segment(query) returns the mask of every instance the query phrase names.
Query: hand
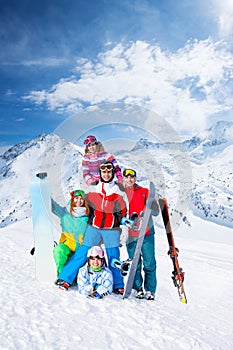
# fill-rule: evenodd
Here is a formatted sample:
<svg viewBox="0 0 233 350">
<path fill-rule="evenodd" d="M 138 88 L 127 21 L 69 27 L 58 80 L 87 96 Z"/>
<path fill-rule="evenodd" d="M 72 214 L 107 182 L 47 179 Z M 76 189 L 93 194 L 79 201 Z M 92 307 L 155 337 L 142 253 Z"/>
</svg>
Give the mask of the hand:
<svg viewBox="0 0 233 350">
<path fill-rule="evenodd" d="M 90 184 L 92 185 L 96 185 L 100 182 L 98 181 L 94 181 Z"/>
<path fill-rule="evenodd" d="M 98 176 L 91 176 L 93 177 L 89 178 L 88 179 L 86 182 L 88 186 L 93 185 L 94 185 L 98 184 L 100 177 Z"/>
<path fill-rule="evenodd" d="M 108 292 L 107 288 L 100 284 L 98 284 L 96 288 L 96 291 L 98 295 L 97 297 L 99 296 L 101 298 L 109 294 L 109 290 Z"/>
<path fill-rule="evenodd" d="M 128 219 L 130 218 L 123 217 L 121 220 L 121 225 L 124 226 L 131 228 L 131 227 L 134 222 L 135 221 Z"/>
<path fill-rule="evenodd" d="M 78 234 L 78 242 L 80 246 L 82 245 L 84 236 L 83 234 Z"/>
<path fill-rule="evenodd" d="M 124 185 L 120 182 L 119 183 L 119 179 L 117 183 L 117 184 L 119 188 L 122 192 L 126 192 L 125 191 Z"/>
</svg>

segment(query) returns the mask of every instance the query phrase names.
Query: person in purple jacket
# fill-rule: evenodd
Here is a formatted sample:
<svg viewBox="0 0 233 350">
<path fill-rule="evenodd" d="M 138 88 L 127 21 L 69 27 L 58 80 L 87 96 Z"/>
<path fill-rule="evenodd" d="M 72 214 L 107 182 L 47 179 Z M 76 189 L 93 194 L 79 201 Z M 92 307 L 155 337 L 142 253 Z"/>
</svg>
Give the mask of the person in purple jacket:
<svg viewBox="0 0 233 350">
<path fill-rule="evenodd" d="M 100 180 L 99 167 L 103 162 L 108 161 L 112 163 L 114 167 L 115 171 L 115 175 L 117 179 L 118 183 L 123 183 L 123 179 L 120 166 L 116 160 L 113 155 L 108 152 L 106 152 L 101 142 L 97 141 L 96 137 L 92 135 L 88 135 L 84 141 L 85 149 L 85 153 L 82 161 L 83 177 L 85 181 L 88 186 L 98 184 L 99 180 Z"/>
</svg>

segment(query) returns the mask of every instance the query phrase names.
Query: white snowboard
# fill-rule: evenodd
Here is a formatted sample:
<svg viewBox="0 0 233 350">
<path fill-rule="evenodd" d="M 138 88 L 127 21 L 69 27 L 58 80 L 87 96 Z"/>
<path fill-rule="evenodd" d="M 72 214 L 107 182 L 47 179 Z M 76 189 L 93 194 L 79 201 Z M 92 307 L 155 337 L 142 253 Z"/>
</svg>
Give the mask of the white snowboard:
<svg viewBox="0 0 233 350">
<path fill-rule="evenodd" d="M 34 236 L 35 252 L 35 261 L 36 279 L 41 282 L 54 282 L 56 278 L 56 266 L 53 257 L 53 250 L 54 244 L 53 231 L 52 218 L 51 203 L 50 188 L 49 183 L 47 177 L 47 173 L 39 173 L 32 181 L 30 187 L 30 191 L 32 207 L 33 232 Z"/>
</svg>

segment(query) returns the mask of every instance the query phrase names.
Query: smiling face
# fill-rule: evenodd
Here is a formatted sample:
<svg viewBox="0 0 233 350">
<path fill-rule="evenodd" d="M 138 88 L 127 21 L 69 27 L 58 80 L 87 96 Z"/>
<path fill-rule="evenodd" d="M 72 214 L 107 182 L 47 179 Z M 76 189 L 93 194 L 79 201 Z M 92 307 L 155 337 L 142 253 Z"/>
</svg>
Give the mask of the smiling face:
<svg viewBox="0 0 233 350">
<path fill-rule="evenodd" d="M 136 181 L 136 177 L 135 176 L 127 175 L 129 176 L 124 176 L 123 178 L 125 187 L 133 187 Z"/>
<path fill-rule="evenodd" d="M 89 262 L 90 266 L 96 269 L 97 268 L 101 267 L 102 265 L 102 258 L 98 257 L 100 256 L 92 257 L 93 256 L 89 257 Z"/>
<path fill-rule="evenodd" d="M 111 180 L 113 176 L 113 171 L 111 170 L 107 170 L 107 169 L 105 170 L 101 170 L 101 178 L 106 182 L 112 181 Z"/>
<path fill-rule="evenodd" d="M 88 152 L 91 153 L 95 153 L 96 151 L 97 146 L 96 142 L 92 142 L 94 143 L 89 143 L 87 146 Z"/>
<path fill-rule="evenodd" d="M 73 202 L 75 207 L 80 207 L 84 206 L 85 201 L 83 197 L 81 196 L 76 196 L 74 197 L 73 198 Z"/>
</svg>

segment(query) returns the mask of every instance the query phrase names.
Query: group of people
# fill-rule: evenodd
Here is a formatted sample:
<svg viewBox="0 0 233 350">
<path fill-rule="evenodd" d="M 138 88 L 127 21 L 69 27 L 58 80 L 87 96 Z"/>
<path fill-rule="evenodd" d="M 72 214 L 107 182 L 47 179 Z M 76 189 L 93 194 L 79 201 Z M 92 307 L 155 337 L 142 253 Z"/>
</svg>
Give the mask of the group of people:
<svg viewBox="0 0 233 350">
<path fill-rule="evenodd" d="M 139 232 L 138 225 L 134 224 L 140 219 L 145 208 L 149 193 L 149 189 L 139 186 L 136 182 L 136 171 L 132 169 L 124 169 L 123 173 L 114 156 L 104 150 L 102 143 L 97 140 L 95 136 L 90 135 L 84 140 L 85 152 L 82 162 L 83 177 L 90 190 L 86 193 L 80 189 L 70 192 L 70 209 L 61 206 L 52 199 L 52 212 L 60 218 L 62 232 L 59 243 L 54 248 L 54 257 L 57 268 L 57 279 L 55 283 L 62 289 L 68 290 L 71 285 L 77 285 L 80 293 L 88 296 L 101 298 L 111 293 L 124 294 L 124 281 L 120 269 L 114 267 L 111 262 L 115 259 L 120 260 L 120 246 L 126 244 L 129 259 L 133 258 Z M 154 237 L 154 229 L 152 217 L 150 217 L 142 247 L 133 286 L 136 298 L 154 300 L 157 283 Z M 152 215 L 158 215 L 160 209 L 155 198 L 152 207 Z M 129 221 L 133 223 L 131 227 L 125 226 L 125 218 L 134 219 Z M 104 250 L 100 247 L 103 242 Z M 144 277 L 142 273 L 142 267 L 144 271 Z"/>
</svg>

